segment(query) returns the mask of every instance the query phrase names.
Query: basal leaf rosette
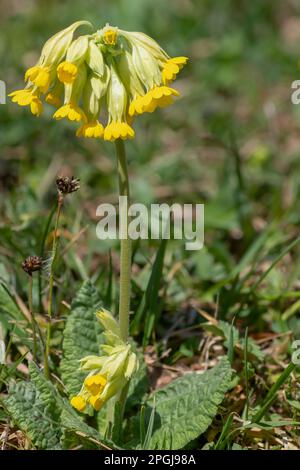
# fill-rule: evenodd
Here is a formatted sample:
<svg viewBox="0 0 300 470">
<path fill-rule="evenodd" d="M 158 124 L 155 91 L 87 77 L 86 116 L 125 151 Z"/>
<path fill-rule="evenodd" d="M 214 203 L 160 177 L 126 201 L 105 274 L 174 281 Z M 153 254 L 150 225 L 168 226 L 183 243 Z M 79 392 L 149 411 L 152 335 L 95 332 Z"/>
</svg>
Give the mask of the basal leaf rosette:
<svg viewBox="0 0 300 470">
<path fill-rule="evenodd" d="M 53 115 L 56 120 L 67 119 L 81 124 L 76 133 L 77 137 L 94 138 L 103 138 L 108 141 L 132 139 L 135 135 L 132 127 L 133 117 L 148 112 L 154 112 L 157 108 L 169 106 L 180 93 L 169 85 L 176 79 L 179 72 L 187 62 L 187 57 L 170 57 L 155 40 L 143 33 L 125 31 L 107 24 L 104 28 L 93 32 L 93 25 L 86 21 L 78 21 L 50 38 L 43 47 L 38 62 L 27 70 L 25 74 L 26 87 L 10 94 L 12 101 L 22 106 L 29 106 L 33 115 L 40 116 L 45 102 L 58 108 Z M 79 27 L 89 27 L 91 34 L 77 36 Z M 105 126 L 100 122 L 105 119 Z"/>
</svg>

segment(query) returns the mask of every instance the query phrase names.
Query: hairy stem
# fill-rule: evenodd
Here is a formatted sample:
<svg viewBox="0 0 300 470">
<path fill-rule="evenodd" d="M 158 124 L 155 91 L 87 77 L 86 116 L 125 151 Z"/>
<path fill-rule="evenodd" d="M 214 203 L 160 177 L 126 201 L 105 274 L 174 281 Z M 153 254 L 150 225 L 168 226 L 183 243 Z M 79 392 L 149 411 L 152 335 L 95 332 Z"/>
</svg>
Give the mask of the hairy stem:
<svg viewBox="0 0 300 470">
<path fill-rule="evenodd" d="M 115 142 L 116 148 L 119 183 L 119 194 L 122 198 L 119 205 L 120 229 L 120 280 L 119 303 L 119 322 L 122 339 L 126 342 L 128 340 L 129 328 L 130 303 L 131 285 L 131 241 L 128 235 L 128 209 L 130 202 L 129 182 L 125 149 L 124 143 L 120 138 Z M 128 389 L 128 385 L 122 389 L 117 398 L 121 406 L 121 412 L 123 416 Z"/>
<path fill-rule="evenodd" d="M 52 254 L 50 267 L 49 284 L 48 309 L 48 322 L 47 327 L 46 342 L 44 356 L 44 369 L 45 375 L 48 379 L 50 377 L 49 360 L 50 347 L 51 333 L 51 324 L 53 312 L 52 313 L 53 303 L 53 298 L 54 276 L 54 269 L 55 261 L 57 253 L 58 241 L 58 228 L 59 220 L 63 203 L 63 196 L 59 191 L 58 195 L 56 216 L 54 232 L 53 237 Z"/>
<path fill-rule="evenodd" d="M 33 334 L 33 358 L 36 363 L 37 357 L 37 332 L 36 323 L 33 311 L 33 302 L 32 298 L 33 288 L 33 278 L 31 274 L 29 277 L 29 287 L 28 296 L 29 312 L 31 317 L 31 321 Z"/>
<path fill-rule="evenodd" d="M 119 321 L 122 338 L 126 343 L 128 338 L 129 326 L 130 299 L 131 283 L 131 241 L 128 235 L 128 208 L 130 199 L 128 174 L 125 149 L 124 143 L 120 138 L 116 142 L 116 148 L 118 168 L 119 184 L 119 194 L 124 202 L 120 204 L 120 213 L 119 215 L 121 224 L 120 237 L 120 284 L 119 307 Z"/>
</svg>

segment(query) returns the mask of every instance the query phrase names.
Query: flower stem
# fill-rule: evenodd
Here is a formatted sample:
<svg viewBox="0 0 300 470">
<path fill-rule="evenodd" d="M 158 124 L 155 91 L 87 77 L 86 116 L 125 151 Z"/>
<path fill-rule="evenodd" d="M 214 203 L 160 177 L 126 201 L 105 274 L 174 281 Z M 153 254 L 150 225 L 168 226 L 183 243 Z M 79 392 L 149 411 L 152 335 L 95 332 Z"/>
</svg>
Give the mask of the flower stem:
<svg viewBox="0 0 300 470">
<path fill-rule="evenodd" d="M 119 213 L 121 227 L 120 234 L 120 283 L 119 306 L 119 321 L 122 338 L 126 343 L 128 338 L 129 326 L 130 301 L 131 281 L 131 241 L 128 235 L 128 208 L 130 199 L 128 173 L 127 166 L 124 142 L 119 138 L 115 143 L 116 147 L 119 182 L 119 195 L 125 197 L 127 204 L 120 204 L 120 215 Z"/>
<path fill-rule="evenodd" d="M 63 197 L 61 193 L 58 193 L 57 206 L 54 233 L 53 237 L 52 254 L 50 267 L 49 284 L 48 310 L 48 320 L 46 338 L 46 342 L 44 356 L 44 370 L 46 378 L 50 378 L 49 359 L 50 348 L 51 332 L 51 328 L 53 300 L 54 273 L 54 266 L 57 253 L 58 241 L 58 228 L 59 220 L 63 203 Z"/>
<path fill-rule="evenodd" d="M 31 274 L 29 277 L 29 287 L 28 296 L 29 312 L 31 317 L 31 321 L 33 334 L 33 358 L 36 363 L 37 357 L 37 332 L 36 323 L 33 311 L 33 302 L 32 298 L 33 286 L 33 278 Z"/>
<path fill-rule="evenodd" d="M 128 223 L 129 219 L 128 214 L 128 209 L 130 202 L 130 197 L 128 173 L 125 148 L 123 140 L 119 139 L 115 142 L 116 148 L 119 184 L 119 195 L 123 200 L 123 204 L 120 199 L 119 207 L 120 229 L 120 279 L 119 302 L 119 322 L 122 339 L 127 343 L 129 331 L 130 300 L 131 288 L 131 241 L 128 235 Z M 121 407 L 121 413 L 123 416 L 128 389 L 128 384 L 119 392 L 117 399 Z"/>
</svg>

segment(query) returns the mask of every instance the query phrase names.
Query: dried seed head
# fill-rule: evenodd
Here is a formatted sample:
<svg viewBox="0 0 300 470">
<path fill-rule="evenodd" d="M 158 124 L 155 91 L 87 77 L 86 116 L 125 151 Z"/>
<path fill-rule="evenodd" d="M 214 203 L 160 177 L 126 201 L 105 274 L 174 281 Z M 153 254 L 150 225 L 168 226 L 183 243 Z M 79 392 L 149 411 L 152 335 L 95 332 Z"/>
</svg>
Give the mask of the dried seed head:
<svg viewBox="0 0 300 470">
<path fill-rule="evenodd" d="M 57 177 L 56 182 L 57 188 L 60 193 L 65 195 L 68 194 L 72 193 L 76 191 L 80 188 L 80 181 L 78 178 L 74 178 L 73 175 L 71 178 L 66 176 L 67 177 Z"/>
<path fill-rule="evenodd" d="M 41 257 L 35 256 L 29 256 L 29 257 L 25 259 L 26 260 L 22 263 L 22 267 L 25 272 L 31 276 L 34 271 L 38 271 L 41 270 L 43 261 Z"/>
</svg>

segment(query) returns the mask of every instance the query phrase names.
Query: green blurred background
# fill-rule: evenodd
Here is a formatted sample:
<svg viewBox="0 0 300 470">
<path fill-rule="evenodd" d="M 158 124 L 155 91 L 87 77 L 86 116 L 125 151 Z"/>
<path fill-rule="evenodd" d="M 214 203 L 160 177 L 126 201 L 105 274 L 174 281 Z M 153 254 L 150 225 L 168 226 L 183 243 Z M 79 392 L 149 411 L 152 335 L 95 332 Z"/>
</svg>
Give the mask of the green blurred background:
<svg viewBox="0 0 300 470">
<path fill-rule="evenodd" d="M 298 1 L 226 0 L 215 2 L 207 0 L 129 0 L 93 1 L 0 0 L 0 47 L 1 79 L 7 83 L 8 92 L 23 87 L 24 70 L 34 64 L 46 39 L 76 20 L 87 19 L 100 28 L 107 22 L 125 29 L 145 32 L 154 38 L 173 56 L 184 55 L 190 58 L 189 64 L 181 73 L 175 85 L 182 97 L 170 108 L 136 119 L 136 139 L 127 145 L 133 201 L 146 203 L 157 202 L 206 203 L 206 247 L 199 252 L 186 252 L 182 243 L 170 242 L 165 261 L 166 277 L 177 262 L 181 265 L 168 281 L 166 310 L 174 310 L 190 299 L 211 303 L 220 293 L 220 315 L 228 318 L 232 313 L 252 319 L 272 313 L 271 321 L 275 330 L 284 328 L 278 319 L 279 312 L 288 308 L 292 299 L 298 296 L 299 254 L 297 248 L 279 263 L 262 286 L 261 295 L 239 309 L 241 295 L 247 294 L 247 282 L 238 291 L 239 297 L 232 295 L 236 285 L 231 275 L 239 262 L 262 234 L 267 234 L 260 248 L 249 261 L 254 278 L 299 232 L 300 122 L 300 107 L 291 104 L 291 82 L 300 77 L 298 66 L 300 35 L 300 6 Z M 106 275 L 108 263 L 108 246 L 95 238 L 96 208 L 100 202 L 116 202 L 117 188 L 114 149 L 112 144 L 76 139 L 71 123 L 54 121 L 51 117 L 53 110 L 49 106 L 38 120 L 28 110 L 17 107 L 9 101 L 0 107 L 0 237 L 1 277 L 22 294 L 25 276 L 20 270 L 20 263 L 28 254 L 38 253 L 49 213 L 55 201 L 55 180 L 57 173 L 81 178 L 81 191 L 70 197 L 64 211 L 62 222 L 64 229 L 62 244 L 66 246 L 81 228 L 86 230 L 66 256 L 66 266 L 61 272 L 61 285 L 65 284 L 64 299 L 70 300 L 82 279 L 92 276 L 94 280 Z M 146 242 L 137 247 L 134 269 L 136 288 L 144 288 L 143 268 L 156 250 L 157 245 Z M 117 265 L 117 257 L 114 249 L 113 261 Z M 287 290 L 292 296 L 285 297 Z"/>
</svg>

